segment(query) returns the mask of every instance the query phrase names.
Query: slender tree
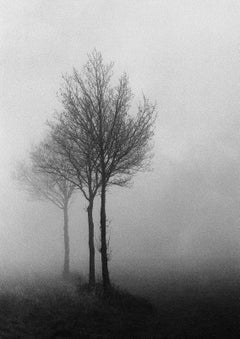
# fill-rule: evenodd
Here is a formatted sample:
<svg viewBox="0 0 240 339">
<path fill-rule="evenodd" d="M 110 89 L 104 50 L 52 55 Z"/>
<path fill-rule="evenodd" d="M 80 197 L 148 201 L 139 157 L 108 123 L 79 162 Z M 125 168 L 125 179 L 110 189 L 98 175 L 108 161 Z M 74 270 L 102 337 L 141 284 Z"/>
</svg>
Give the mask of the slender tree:
<svg viewBox="0 0 240 339">
<path fill-rule="evenodd" d="M 25 190 L 34 198 L 51 201 L 52 203 L 63 211 L 64 221 L 64 256 L 63 273 L 63 277 L 68 277 L 70 272 L 70 256 L 69 233 L 68 210 L 70 201 L 72 197 L 75 187 L 75 185 L 64 178 L 51 174 L 45 173 L 41 173 L 37 170 L 35 166 L 27 164 L 23 162 L 18 164 L 14 177 L 19 183 L 21 188 Z"/>
<path fill-rule="evenodd" d="M 47 137 L 31 154 L 31 159 L 40 172 L 51 174 L 60 177 L 64 178 L 70 182 L 78 188 L 88 202 L 87 212 L 88 218 L 88 230 L 89 235 L 88 239 L 89 249 L 89 286 L 95 286 L 95 256 L 94 233 L 93 208 L 94 201 L 99 185 L 98 172 L 94 170 L 95 166 L 93 157 L 91 155 L 91 145 L 85 138 L 83 143 L 81 139 L 82 135 L 79 135 L 79 131 L 74 124 L 71 124 L 71 121 L 64 119 L 66 118 L 64 114 L 60 114 L 55 122 L 50 124 L 51 130 L 51 136 Z"/>
<path fill-rule="evenodd" d="M 82 151 L 86 143 L 87 156 L 90 160 L 94 175 L 99 174 L 99 182 L 101 186 L 101 206 L 100 215 L 101 249 L 102 274 L 104 291 L 107 292 L 111 286 L 108 267 L 108 252 L 106 236 L 106 187 L 113 184 L 122 186 L 126 185 L 137 171 L 146 169 L 151 157 L 151 146 L 149 142 L 153 135 L 153 129 L 155 118 L 155 105 L 152 105 L 144 96 L 142 103 L 139 104 L 136 115 L 131 115 L 129 112 L 132 99 L 132 95 L 126 74 L 122 75 L 119 80 L 117 86 L 113 87 L 111 84 L 113 64 L 104 64 L 101 53 L 95 50 L 88 56 L 88 60 L 81 73 L 74 69 L 73 76 L 64 76 L 64 84 L 61 89 L 61 95 L 64 111 L 61 115 L 61 121 L 65 121 L 66 125 L 73 127 L 75 136 L 77 135 Z"/>
</svg>

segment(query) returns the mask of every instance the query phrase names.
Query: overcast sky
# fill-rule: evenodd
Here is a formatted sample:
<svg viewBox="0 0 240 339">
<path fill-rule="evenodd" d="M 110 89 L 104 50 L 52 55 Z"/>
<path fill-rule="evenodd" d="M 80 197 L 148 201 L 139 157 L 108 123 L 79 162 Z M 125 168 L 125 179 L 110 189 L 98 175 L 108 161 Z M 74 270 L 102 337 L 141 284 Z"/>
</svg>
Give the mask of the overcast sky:
<svg viewBox="0 0 240 339">
<path fill-rule="evenodd" d="M 46 129 L 45 122 L 59 106 L 56 95 L 60 85 L 62 74 L 71 72 L 73 66 L 80 69 L 87 59 L 87 54 L 95 48 L 101 51 L 106 62 L 114 61 L 116 78 L 126 71 L 137 103 L 143 92 L 153 101 L 157 101 L 158 117 L 154 142 L 154 157 L 151 173 L 138 174 L 131 189 L 115 189 L 108 195 L 107 210 L 111 224 L 112 258 L 111 265 L 112 269 L 134 265 L 140 270 L 145 267 L 159 272 L 165 267 L 193 267 L 206 262 L 225 262 L 227 267 L 240 264 L 240 221 L 239 217 L 240 193 L 240 2 L 232 0 L 220 1 L 164 0 L 92 1 L 74 0 L 14 1 L 0 0 L 0 65 L 1 69 L 0 88 L 0 177 L 1 193 L 0 216 L 0 267 L 6 267 L 10 262 L 13 268 L 27 262 L 30 268 L 40 261 L 42 268 L 50 262 L 61 265 L 62 237 L 61 213 L 52 205 L 28 201 L 27 195 L 17 191 L 10 177 L 15 161 L 26 157 L 31 144 L 39 140 Z M 72 252 L 79 267 L 87 262 L 87 229 L 84 199 L 77 198 L 73 206 L 71 224 Z M 96 209 L 96 228 L 99 223 Z"/>
</svg>

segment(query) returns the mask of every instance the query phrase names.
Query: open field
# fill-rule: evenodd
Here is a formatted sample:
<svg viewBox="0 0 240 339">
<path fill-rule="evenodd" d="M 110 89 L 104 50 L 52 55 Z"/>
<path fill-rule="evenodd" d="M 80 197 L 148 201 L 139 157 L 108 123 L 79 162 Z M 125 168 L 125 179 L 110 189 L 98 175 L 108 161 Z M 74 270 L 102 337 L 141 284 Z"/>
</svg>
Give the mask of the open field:
<svg viewBox="0 0 240 339">
<path fill-rule="evenodd" d="M 1 283 L 0 296 L 0 338 L 126 338 L 185 338 L 239 338 L 240 330 L 240 292 L 238 280 L 231 279 L 223 281 L 215 280 L 201 285 L 189 280 L 167 281 L 158 285 L 158 289 L 146 290 L 141 294 L 147 295 L 152 304 L 145 299 L 133 295 L 118 288 L 114 288 L 112 295 L 104 299 L 102 293 L 102 288 L 100 284 L 93 290 L 89 290 L 78 276 L 66 282 L 56 277 L 50 278 L 35 277 L 34 279 L 11 279 Z"/>
</svg>

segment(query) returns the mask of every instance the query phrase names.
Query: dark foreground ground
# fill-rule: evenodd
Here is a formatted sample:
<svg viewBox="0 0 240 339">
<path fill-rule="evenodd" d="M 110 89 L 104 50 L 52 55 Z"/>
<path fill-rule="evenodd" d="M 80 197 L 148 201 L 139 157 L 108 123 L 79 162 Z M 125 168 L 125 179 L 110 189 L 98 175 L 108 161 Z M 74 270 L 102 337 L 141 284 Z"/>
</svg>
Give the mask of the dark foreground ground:
<svg viewBox="0 0 240 339">
<path fill-rule="evenodd" d="M 131 295 L 118 289 L 114 290 L 111 297 L 103 300 L 101 286 L 97 287 L 95 291 L 89 292 L 86 287 L 76 279 L 70 282 L 62 281 L 58 279 L 37 279 L 33 281 L 19 280 L 2 283 L 0 287 L 0 338 L 113 338 L 177 338 L 181 339 L 190 338 L 240 338 L 240 284 L 224 284 L 216 282 L 202 286 L 186 285 L 172 286 L 168 284 L 159 288 L 158 292 L 151 296 L 154 306 L 144 299 Z"/>
<path fill-rule="evenodd" d="M 154 310 L 150 303 L 143 299 L 134 297 L 128 293 L 115 288 L 109 297 L 103 298 L 102 288 L 99 284 L 95 290 L 89 291 L 86 285 L 80 283 L 76 280 L 66 282 L 59 279 L 40 279 L 33 281 L 19 280 L 2 283 L 0 293 L 0 338 L 100 338 L 150 338 L 154 336 L 152 323 L 154 318 Z"/>
<path fill-rule="evenodd" d="M 220 339 L 221 338 L 228 339 L 233 338 L 235 339 L 240 338 L 240 284 L 238 289 L 230 288 L 209 286 L 198 290 L 191 288 L 173 292 L 172 290 L 169 294 L 156 296 L 156 301 L 158 308 L 157 320 L 155 324 L 155 333 L 161 334 L 160 338 L 201 338 L 205 339 L 212 338 Z"/>
</svg>

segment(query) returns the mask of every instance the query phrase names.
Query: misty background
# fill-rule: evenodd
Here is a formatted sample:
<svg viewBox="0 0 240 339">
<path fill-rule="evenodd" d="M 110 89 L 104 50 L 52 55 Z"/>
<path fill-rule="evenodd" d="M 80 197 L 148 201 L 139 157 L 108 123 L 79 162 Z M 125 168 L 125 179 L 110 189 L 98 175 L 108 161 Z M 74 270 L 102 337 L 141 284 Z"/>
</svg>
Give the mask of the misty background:
<svg viewBox="0 0 240 339">
<path fill-rule="evenodd" d="M 94 1 L 10 1 L 1 0 L 0 4 L 1 50 L 0 111 L 0 182 L 1 192 L 0 215 L 0 277 L 13 273 L 60 272 L 63 261 L 63 223 L 61 211 L 48 202 L 32 201 L 25 192 L 20 192 L 11 177 L 16 161 L 26 158 L 31 145 L 39 141 L 46 130 L 45 120 L 52 118 L 55 109 L 61 109 L 56 94 L 60 86 L 62 74 L 72 73 L 72 66 L 80 70 L 88 55 L 96 47 L 102 54 L 105 62 L 114 61 L 114 76 L 116 80 L 125 70 L 129 76 L 130 85 L 134 94 L 134 111 L 143 91 L 152 102 L 157 101 L 158 116 L 154 139 L 154 156 L 150 172 L 136 174 L 131 188 L 111 188 L 107 197 L 107 214 L 110 221 L 112 254 L 110 264 L 110 275 L 130 288 L 141 287 L 167 276 L 177 276 L 182 272 L 192 274 L 204 282 L 211 274 L 227 277 L 240 271 L 240 2 L 235 0 L 195 1 L 188 0 Z M 71 268 L 85 274 L 87 270 L 88 256 L 86 203 L 79 193 L 75 198 L 69 212 Z M 95 206 L 95 228 L 99 229 L 98 202 Z"/>
</svg>

